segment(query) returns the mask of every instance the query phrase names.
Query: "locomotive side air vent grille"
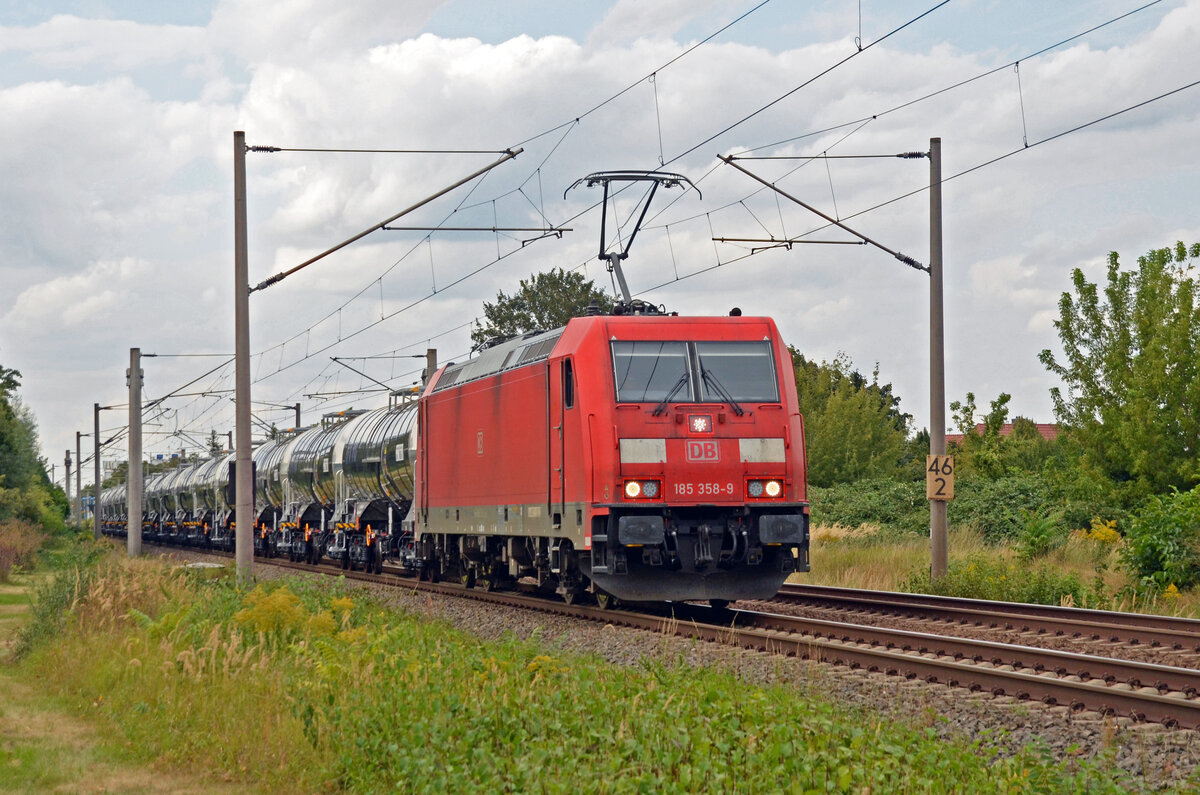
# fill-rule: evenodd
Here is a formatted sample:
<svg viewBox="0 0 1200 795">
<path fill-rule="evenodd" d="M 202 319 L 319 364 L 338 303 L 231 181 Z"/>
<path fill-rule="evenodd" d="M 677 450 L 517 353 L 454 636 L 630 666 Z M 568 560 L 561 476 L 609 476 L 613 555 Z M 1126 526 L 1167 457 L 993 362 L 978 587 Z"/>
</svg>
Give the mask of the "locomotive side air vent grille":
<svg viewBox="0 0 1200 795">
<path fill-rule="evenodd" d="M 518 361 L 518 364 L 525 364 L 546 358 L 554 348 L 559 338 L 557 335 L 545 339 L 526 348 Z"/>
<path fill-rule="evenodd" d="M 439 392 L 454 385 L 462 374 L 463 368 L 461 367 L 458 369 L 446 372 L 440 380 L 434 391 Z"/>
<path fill-rule="evenodd" d="M 484 352 L 478 357 L 453 369 L 448 369 L 434 389 L 435 393 L 504 371 L 546 359 L 554 348 L 561 334 L 560 332 L 527 345 L 521 340 L 515 340 L 498 345 Z M 533 332 L 538 335 L 546 332 Z"/>
</svg>

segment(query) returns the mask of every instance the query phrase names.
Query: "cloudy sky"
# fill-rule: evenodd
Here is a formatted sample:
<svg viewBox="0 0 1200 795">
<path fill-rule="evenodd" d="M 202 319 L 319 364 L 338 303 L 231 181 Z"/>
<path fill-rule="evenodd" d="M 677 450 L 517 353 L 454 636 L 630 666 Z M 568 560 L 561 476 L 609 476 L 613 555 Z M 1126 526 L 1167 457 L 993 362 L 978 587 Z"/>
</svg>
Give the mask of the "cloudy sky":
<svg viewBox="0 0 1200 795">
<path fill-rule="evenodd" d="M 610 276 L 596 259 L 600 236 L 599 191 L 568 186 L 594 170 L 662 168 L 688 176 L 699 190 L 660 192 L 625 266 L 632 291 L 683 315 L 724 314 L 733 306 L 776 318 L 786 339 L 812 359 L 845 358 L 892 384 L 920 428 L 928 423 L 928 278 L 875 248 L 847 245 L 722 243 L 713 237 L 846 241 L 852 238 L 716 159 L 718 154 L 830 158 L 741 161 L 784 191 L 925 264 L 929 258 L 928 160 L 846 157 L 927 150 L 932 136 L 943 140 L 947 399 L 975 392 L 981 406 L 1009 391 L 1014 413 L 1049 422 L 1051 377 L 1037 361 L 1038 351 L 1056 346 L 1056 303 L 1076 266 L 1098 279 L 1111 249 L 1131 264 L 1150 247 L 1200 240 L 1200 85 L 1200 0 L 1104 0 L 1066 4 L 1011 0 L 758 2 L 754 0 L 507 0 L 373 0 L 329 5 L 318 0 L 157 2 L 153 0 L 4 0 L 0 22 L 0 364 L 23 372 L 22 396 L 38 417 L 45 455 L 59 465 L 77 430 L 91 430 L 93 403 L 121 404 L 130 347 L 159 356 L 144 361 L 147 398 L 160 397 L 204 376 L 165 403 L 147 428 L 147 454 L 197 448 L 209 434 L 232 429 L 232 353 L 233 131 L 244 130 L 249 144 L 290 149 L 473 150 L 457 154 L 314 152 L 250 153 L 247 163 L 251 284 L 297 264 L 521 147 L 519 156 L 395 223 L 399 226 L 570 228 L 543 238 L 538 232 L 380 231 L 251 298 L 255 413 L 267 424 L 291 425 L 290 413 L 272 404 L 302 403 L 306 422 L 329 410 L 380 405 L 373 382 L 330 360 L 331 355 L 393 387 L 416 381 L 426 347 L 436 347 L 443 362 L 468 356 L 470 327 L 485 300 L 550 267 L 578 268 L 609 290 Z M 615 211 L 624 223 L 640 193 L 620 195 Z M 105 437 L 125 422 L 116 410 L 103 416 Z"/>
</svg>

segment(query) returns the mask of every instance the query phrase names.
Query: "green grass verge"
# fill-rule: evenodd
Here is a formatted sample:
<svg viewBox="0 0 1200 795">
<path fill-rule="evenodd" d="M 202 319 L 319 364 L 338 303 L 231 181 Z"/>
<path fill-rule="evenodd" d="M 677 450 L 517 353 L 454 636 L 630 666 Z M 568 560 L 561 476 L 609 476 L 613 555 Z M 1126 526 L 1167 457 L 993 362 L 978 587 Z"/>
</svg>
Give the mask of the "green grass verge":
<svg viewBox="0 0 1200 795">
<path fill-rule="evenodd" d="M 965 742 L 947 742 L 928 726 L 908 725 L 828 702 L 809 687 L 757 687 L 719 670 L 697 669 L 683 663 L 619 667 L 594 658 L 557 654 L 526 641 L 485 642 L 439 623 L 391 611 L 350 595 L 339 581 L 290 581 L 241 593 L 229 580 L 191 576 L 153 562 L 111 560 L 87 576 L 57 578 L 58 594 L 40 594 L 69 615 L 55 634 L 34 638 L 23 664 L 27 676 L 53 669 L 55 677 L 40 680 L 59 699 L 109 726 L 138 753 L 177 768 L 193 768 L 264 791 L 541 792 L 1126 792 L 1131 784 L 1122 774 L 1092 763 L 1052 759 L 1034 749 L 1006 757 Z"/>
</svg>

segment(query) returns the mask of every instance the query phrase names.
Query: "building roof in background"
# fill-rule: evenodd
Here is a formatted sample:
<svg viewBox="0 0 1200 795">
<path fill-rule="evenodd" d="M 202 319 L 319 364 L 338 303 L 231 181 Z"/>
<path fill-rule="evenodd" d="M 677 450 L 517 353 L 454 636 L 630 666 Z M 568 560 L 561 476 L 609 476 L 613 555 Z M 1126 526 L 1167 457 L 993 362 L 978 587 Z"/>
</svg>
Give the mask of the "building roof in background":
<svg viewBox="0 0 1200 795">
<path fill-rule="evenodd" d="M 1061 432 L 1061 427 L 1054 423 L 1034 423 L 1035 427 L 1044 439 L 1054 441 Z M 999 435 L 1005 437 L 1011 435 L 1013 428 L 1013 423 L 1006 423 L 1000 428 Z M 949 442 L 961 443 L 964 438 L 964 434 L 947 434 L 945 438 L 948 444 Z M 975 429 L 978 434 L 983 435 L 985 428 L 985 423 L 978 423 Z"/>
</svg>

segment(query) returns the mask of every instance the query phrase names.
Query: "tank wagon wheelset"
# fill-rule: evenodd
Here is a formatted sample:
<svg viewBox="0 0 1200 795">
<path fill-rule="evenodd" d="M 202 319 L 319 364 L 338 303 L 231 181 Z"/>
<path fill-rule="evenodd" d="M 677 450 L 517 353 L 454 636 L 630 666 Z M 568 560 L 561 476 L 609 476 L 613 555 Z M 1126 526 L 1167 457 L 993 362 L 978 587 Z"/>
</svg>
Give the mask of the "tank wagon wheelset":
<svg viewBox="0 0 1200 795">
<path fill-rule="evenodd" d="M 255 448 L 255 554 L 317 563 L 327 557 L 346 567 L 381 571 L 385 562 L 415 577 L 454 579 L 486 588 L 534 587 L 572 601 L 587 596 L 601 603 L 706 600 L 716 603 L 773 596 L 790 573 L 807 570 L 809 533 L 804 438 L 789 354 L 772 319 L 737 316 L 692 318 L 665 315 L 635 300 L 618 315 L 581 317 L 554 331 L 530 333 L 491 345 L 466 362 L 446 364 L 429 379 L 418 398 L 371 411 L 349 411 L 324 417 L 320 424 L 283 434 Z M 143 538 L 150 542 L 232 550 L 234 543 L 234 507 L 230 486 L 231 454 L 146 478 Z M 125 487 L 106 490 L 100 506 L 106 534 L 125 534 Z"/>
</svg>

